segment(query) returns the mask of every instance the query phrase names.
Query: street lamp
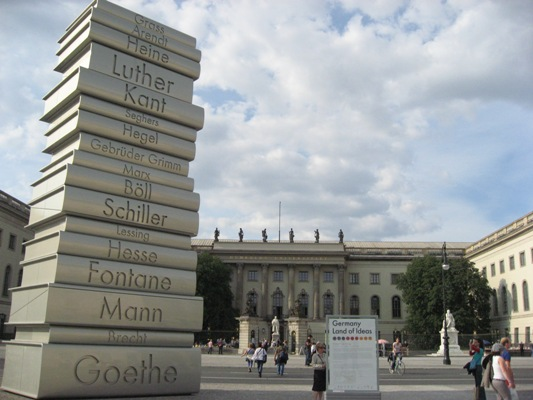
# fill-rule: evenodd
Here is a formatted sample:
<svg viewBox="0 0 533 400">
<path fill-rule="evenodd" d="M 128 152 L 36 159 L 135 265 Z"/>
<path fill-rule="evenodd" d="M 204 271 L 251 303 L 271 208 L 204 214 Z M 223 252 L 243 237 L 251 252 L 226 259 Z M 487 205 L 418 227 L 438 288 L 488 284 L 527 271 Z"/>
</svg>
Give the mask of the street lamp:
<svg viewBox="0 0 533 400">
<path fill-rule="evenodd" d="M 447 328 L 446 313 L 446 306 L 445 283 L 445 278 L 444 271 L 447 271 L 450 267 L 447 260 L 446 245 L 445 241 L 442 247 L 442 276 L 443 298 L 444 320 L 444 326 L 443 349 L 444 354 L 443 363 L 445 365 L 450 365 L 451 363 L 449 352 L 449 340 Z"/>
</svg>

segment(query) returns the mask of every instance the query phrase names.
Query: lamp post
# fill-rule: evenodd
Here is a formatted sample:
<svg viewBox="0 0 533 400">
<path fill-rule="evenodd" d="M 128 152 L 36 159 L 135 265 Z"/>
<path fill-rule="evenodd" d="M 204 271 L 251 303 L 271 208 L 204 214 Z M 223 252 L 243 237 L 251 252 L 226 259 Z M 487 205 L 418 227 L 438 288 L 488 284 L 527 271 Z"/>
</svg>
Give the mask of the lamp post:
<svg viewBox="0 0 533 400">
<path fill-rule="evenodd" d="M 444 365 L 450 365 L 451 363 L 449 352 L 449 340 L 447 328 L 446 313 L 446 306 L 445 283 L 445 278 L 444 271 L 447 271 L 450 267 L 447 260 L 446 245 L 445 241 L 442 247 L 442 276 L 443 298 L 444 320 L 444 328 L 443 347 L 443 351 L 444 355 L 443 362 Z"/>
</svg>

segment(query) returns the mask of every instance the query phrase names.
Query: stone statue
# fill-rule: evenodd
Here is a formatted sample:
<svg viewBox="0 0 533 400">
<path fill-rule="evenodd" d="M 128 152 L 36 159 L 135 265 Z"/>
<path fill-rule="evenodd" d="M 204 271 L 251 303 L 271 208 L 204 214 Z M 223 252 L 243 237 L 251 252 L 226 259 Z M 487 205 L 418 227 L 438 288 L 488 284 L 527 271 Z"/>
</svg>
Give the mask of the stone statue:
<svg viewBox="0 0 533 400">
<path fill-rule="evenodd" d="M 263 242 L 267 242 L 267 237 L 268 239 L 267 232 L 266 228 L 262 230 L 262 236 Z"/>
<path fill-rule="evenodd" d="M 315 232 L 315 243 L 319 243 L 320 236 L 319 231 L 319 229 L 316 229 Z"/>
<path fill-rule="evenodd" d="M 453 316 L 449 309 L 447 311 L 445 319 L 444 321 L 443 319 L 443 327 L 444 329 L 445 324 L 447 329 L 455 329 L 455 321 Z"/>
<path fill-rule="evenodd" d="M 239 242 L 242 242 L 243 240 L 243 236 L 244 236 L 242 228 L 241 227 L 238 234 L 239 238 Z"/>
<path fill-rule="evenodd" d="M 219 240 L 219 236 L 220 232 L 217 227 L 214 232 L 214 238 L 215 242 L 218 242 Z"/>
<path fill-rule="evenodd" d="M 339 239 L 339 243 L 343 243 L 344 235 L 343 231 L 342 230 L 341 228 L 338 234 Z"/>
<path fill-rule="evenodd" d="M 275 334 L 279 334 L 279 319 L 278 321 L 277 316 L 275 316 L 271 323 L 272 323 L 272 333 Z"/>
<path fill-rule="evenodd" d="M 294 232 L 292 228 L 291 229 L 289 232 L 289 237 L 290 243 L 293 243 L 294 241 Z"/>
</svg>

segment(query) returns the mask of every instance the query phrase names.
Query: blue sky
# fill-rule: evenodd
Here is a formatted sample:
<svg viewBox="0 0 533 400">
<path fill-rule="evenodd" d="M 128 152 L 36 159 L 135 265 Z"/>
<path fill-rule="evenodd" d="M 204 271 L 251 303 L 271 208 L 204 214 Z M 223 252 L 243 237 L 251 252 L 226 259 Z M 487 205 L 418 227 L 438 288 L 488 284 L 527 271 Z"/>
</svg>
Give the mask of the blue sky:
<svg viewBox="0 0 533 400">
<path fill-rule="evenodd" d="M 201 197 L 199 238 L 211 238 L 217 226 L 223 239 L 236 239 L 239 228 L 244 229 L 245 239 L 259 239 L 265 227 L 271 240 L 278 240 L 279 207 L 281 201 L 281 240 L 288 240 L 288 231 L 293 227 L 297 240 L 314 240 L 313 231 L 319 228 L 322 241 L 336 240 L 339 229 L 343 229 L 346 240 L 475 241 L 532 211 L 533 84 L 533 3 L 529 1 L 372 1 L 278 0 L 264 1 L 116 0 L 118 4 L 196 37 L 198 48 L 202 51 L 201 76 L 195 83 L 194 103 L 205 109 L 205 128 L 198 133 L 196 158 L 189 172 Z M 31 184 L 41 176 L 39 170 L 49 163 L 50 156 L 42 154 L 46 124 L 39 121 L 44 108 L 42 97 L 61 80 L 55 71 L 57 40 L 88 3 L 76 0 L 20 1 L 0 2 L 0 54 L 2 66 L 0 104 L 1 189 L 28 203 L 32 197 Z"/>
</svg>

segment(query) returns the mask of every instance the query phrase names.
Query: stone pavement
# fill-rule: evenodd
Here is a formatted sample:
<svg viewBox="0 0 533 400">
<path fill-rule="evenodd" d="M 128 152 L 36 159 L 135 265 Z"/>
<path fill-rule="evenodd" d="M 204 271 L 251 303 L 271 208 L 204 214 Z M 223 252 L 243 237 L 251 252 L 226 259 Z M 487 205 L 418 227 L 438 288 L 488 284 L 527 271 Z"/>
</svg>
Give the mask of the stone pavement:
<svg viewBox="0 0 533 400">
<path fill-rule="evenodd" d="M 137 400 L 268 400 L 280 398 L 294 400 L 312 400 L 311 379 L 309 385 L 295 384 L 290 384 L 290 371 L 296 369 L 309 370 L 311 377 L 311 369 L 304 366 L 303 356 L 292 356 L 287 368 L 287 376 L 282 384 L 267 384 L 269 379 L 279 379 L 275 374 L 273 364 L 266 368 L 261 382 L 257 382 L 251 387 L 244 382 L 230 381 L 223 383 L 209 383 L 204 371 L 200 392 L 193 395 L 145 397 L 136 397 Z M 443 381 L 430 386 L 402 385 L 380 385 L 382 400 L 410 400 L 414 399 L 441 400 L 472 400 L 472 385 L 456 384 Z M 217 367 L 223 368 L 228 366 L 243 367 L 244 361 L 236 354 L 212 355 L 202 354 L 202 366 Z M 409 369 L 414 368 L 434 369 L 443 368 L 441 357 L 421 356 L 404 358 Z M 533 400 L 533 384 L 520 385 L 519 381 L 518 391 L 521 400 Z M 452 365 L 445 368 L 457 369 L 460 374 L 464 374 L 462 367 L 470 357 L 452 357 Z M 533 373 L 533 358 L 527 357 L 515 357 L 512 364 L 518 367 L 532 367 Z M 0 400 L 23 400 L 27 398 L 6 392 L 0 391 Z M 490 389 L 487 393 L 487 400 L 496 400 L 495 392 Z M 3 368 L 4 347 L 0 345 L 0 364 Z M 387 366 L 386 358 L 380 358 L 379 364 L 381 369 Z M 125 400 L 120 397 L 115 400 Z"/>
</svg>

